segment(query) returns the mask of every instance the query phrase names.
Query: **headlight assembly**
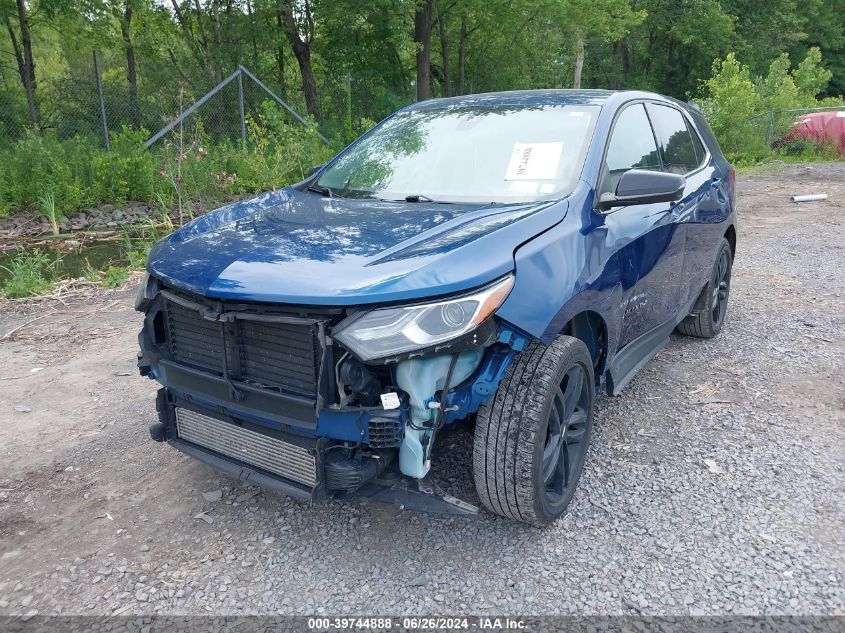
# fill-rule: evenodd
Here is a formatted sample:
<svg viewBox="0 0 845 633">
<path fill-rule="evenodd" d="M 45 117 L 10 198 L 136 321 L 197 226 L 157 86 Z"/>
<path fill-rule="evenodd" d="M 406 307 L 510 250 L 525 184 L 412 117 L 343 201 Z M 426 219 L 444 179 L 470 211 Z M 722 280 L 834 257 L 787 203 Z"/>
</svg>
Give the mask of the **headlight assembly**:
<svg viewBox="0 0 845 633">
<path fill-rule="evenodd" d="M 510 275 L 471 294 L 425 304 L 377 309 L 355 315 L 342 322 L 334 331 L 334 338 L 350 350 L 363 361 L 367 361 L 435 346 L 467 334 L 483 323 L 505 300 L 514 284 L 514 277 Z"/>
<path fill-rule="evenodd" d="M 143 312 L 146 311 L 149 301 L 153 299 L 159 291 L 160 285 L 158 280 L 150 275 L 149 272 L 145 272 L 143 279 L 138 289 L 135 300 L 134 306 L 135 310 Z"/>
</svg>

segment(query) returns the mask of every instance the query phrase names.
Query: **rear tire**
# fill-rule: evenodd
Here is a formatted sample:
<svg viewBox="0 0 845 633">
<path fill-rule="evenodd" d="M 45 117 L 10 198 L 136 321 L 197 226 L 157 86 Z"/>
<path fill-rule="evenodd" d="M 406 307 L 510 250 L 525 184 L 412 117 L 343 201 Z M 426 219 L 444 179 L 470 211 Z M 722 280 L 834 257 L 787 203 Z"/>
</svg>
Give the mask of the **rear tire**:
<svg viewBox="0 0 845 633">
<path fill-rule="evenodd" d="M 592 424 L 594 389 L 593 361 L 584 343 L 574 337 L 560 336 L 549 347 L 533 342 L 514 361 L 499 386 L 494 397 L 479 409 L 474 439 L 473 464 L 475 482 L 480 499 L 487 509 L 496 514 L 538 526 L 548 525 L 562 515 L 572 498 L 583 470 Z"/>
<path fill-rule="evenodd" d="M 721 331 L 727 310 L 730 290 L 732 263 L 732 254 L 729 242 L 723 237 L 709 281 L 702 293 L 703 307 L 687 316 L 676 328 L 679 333 L 689 336 L 701 338 L 711 338 L 715 336 Z"/>
</svg>

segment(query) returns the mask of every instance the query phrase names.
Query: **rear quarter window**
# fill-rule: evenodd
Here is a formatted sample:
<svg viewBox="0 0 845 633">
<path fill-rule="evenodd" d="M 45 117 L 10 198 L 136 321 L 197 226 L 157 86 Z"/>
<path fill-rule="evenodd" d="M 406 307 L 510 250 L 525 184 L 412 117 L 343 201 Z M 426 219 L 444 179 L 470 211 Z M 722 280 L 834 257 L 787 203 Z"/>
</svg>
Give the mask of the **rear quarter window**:
<svg viewBox="0 0 845 633">
<path fill-rule="evenodd" d="M 688 121 L 688 127 L 696 154 L 699 166 L 703 162 L 707 154 L 707 150 L 705 148 L 701 139 L 692 124 Z"/>
<path fill-rule="evenodd" d="M 664 171 L 680 174 L 686 174 L 696 169 L 701 161 L 695 147 L 691 133 L 687 126 L 686 119 L 680 111 L 672 107 L 654 104 L 649 104 L 648 108 L 650 117 L 659 143 L 663 161 Z"/>
</svg>

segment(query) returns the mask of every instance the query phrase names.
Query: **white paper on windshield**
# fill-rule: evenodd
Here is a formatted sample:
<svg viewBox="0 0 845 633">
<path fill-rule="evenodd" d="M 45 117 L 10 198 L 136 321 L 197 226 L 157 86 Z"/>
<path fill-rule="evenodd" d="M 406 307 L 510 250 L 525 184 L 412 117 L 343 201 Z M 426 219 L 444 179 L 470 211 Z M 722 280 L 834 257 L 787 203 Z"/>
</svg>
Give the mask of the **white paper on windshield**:
<svg viewBox="0 0 845 633">
<path fill-rule="evenodd" d="M 556 178 L 563 147 L 563 142 L 548 142 L 546 143 L 514 143 L 513 151 L 506 171 L 505 180 L 540 180 Z"/>
<path fill-rule="evenodd" d="M 532 181 L 526 181 L 517 180 L 510 182 L 509 190 L 513 192 L 526 193 L 536 193 L 539 187 L 539 183 Z"/>
</svg>

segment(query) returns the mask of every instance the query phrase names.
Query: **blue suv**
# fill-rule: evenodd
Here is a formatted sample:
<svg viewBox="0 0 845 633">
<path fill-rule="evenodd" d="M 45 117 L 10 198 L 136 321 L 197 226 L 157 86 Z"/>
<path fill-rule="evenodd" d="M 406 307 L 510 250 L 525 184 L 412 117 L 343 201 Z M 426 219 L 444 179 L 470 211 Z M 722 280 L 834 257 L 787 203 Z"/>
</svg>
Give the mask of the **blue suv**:
<svg viewBox="0 0 845 633">
<path fill-rule="evenodd" d="M 298 184 L 224 207 L 190 222 L 154 246 L 135 307 L 144 314 L 139 371 L 161 383 L 151 436 L 233 476 L 301 499 L 342 498 L 383 501 L 422 511 L 474 514 L 478 508 L 441 490 L 430 470 L 438 434 L 452 424 L 475 424 L 472 468 L 480 502 L 495 514 L 541 526 L 556 520 L 570 502 L 583 469 L 591 432 L 594 398 L 604 389 L 613 396 L 665 345 L 672 331 L 703 338 L 716 336 L 724 324 L 735 247 L 735 174 L 696 108 L 650 92 L 545 90 L 474 95 L 421 102 L 393 114 Z"/>
</svg>

